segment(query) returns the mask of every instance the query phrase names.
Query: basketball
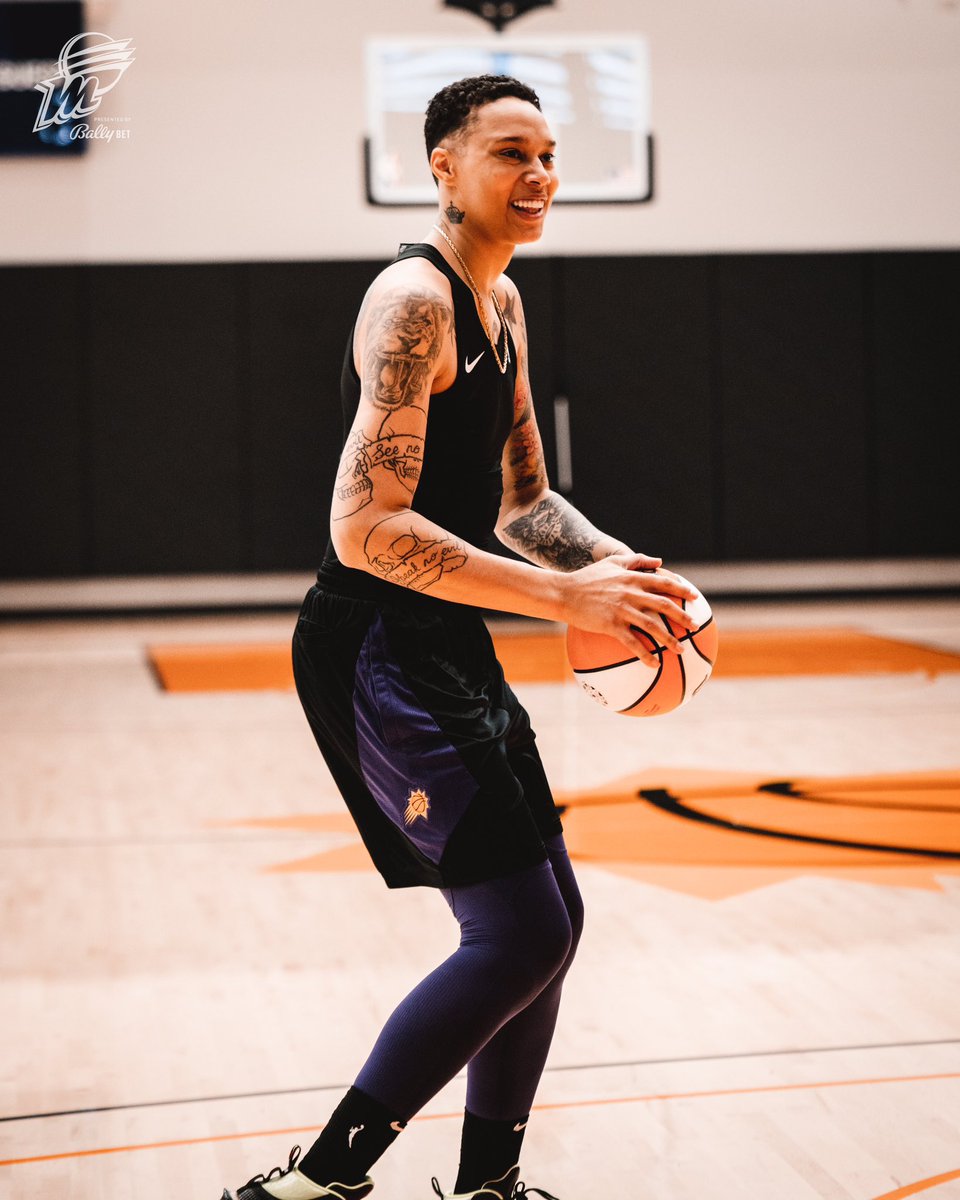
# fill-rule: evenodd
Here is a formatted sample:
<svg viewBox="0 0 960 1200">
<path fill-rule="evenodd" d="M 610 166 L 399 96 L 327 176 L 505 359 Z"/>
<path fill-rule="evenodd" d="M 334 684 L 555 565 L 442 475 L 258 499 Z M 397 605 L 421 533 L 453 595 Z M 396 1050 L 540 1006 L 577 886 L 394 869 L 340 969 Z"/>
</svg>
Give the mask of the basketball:
<svg viewBox="0 0 960 1200">
<path fill-rule="evenodd" d="M 696 695 L 710 677 L 717 656 L 718 631 L 710 606 L 698 590 L 696 597 L 690 601 L 675 595 L 670 597 L 695 618 L 698 627 L 692 631 L 676 628 L 661 614 L 664 627 L 681 641 L 682 650 L 679 654 L 665 647 L 643 632 L 638 631 L 639 639 L 646 648 L 657 655 L 659 665 L 651 666 L 630 655 L 623 644 L 610 636 L 586 631 L 573 626 L 568 627 L 566 643 L 568 660 L 576 679 L 587 695 L 604 707 L 633 717 L 661 715 L 680 708 Z"/>
</svg>

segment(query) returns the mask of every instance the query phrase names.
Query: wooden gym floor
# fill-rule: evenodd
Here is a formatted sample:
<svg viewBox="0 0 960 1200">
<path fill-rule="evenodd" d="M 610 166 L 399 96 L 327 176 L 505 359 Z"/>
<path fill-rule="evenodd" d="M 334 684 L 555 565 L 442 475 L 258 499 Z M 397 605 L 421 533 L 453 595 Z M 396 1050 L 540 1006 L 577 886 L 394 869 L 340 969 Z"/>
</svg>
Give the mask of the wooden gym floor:
<svg viewBox="0 0 960 1200">
<path fill-rule="evenodd" d="M 960 604 L 951 599 L 717 604 L 722 654 L 716 677 L 683 712 L 644 721 L 604 713 L 567 681 L 555 629 L 527 623 L 495 627 L 505 662 L 540 731 L 541 748 L 560 800 L 587 907 L 587 927 L 525 1147 L 523 1178 L 568 1200 L 869 1200 L 960 1196 Z M 90 1200 L 208 1198 L 286 1160 L 290 1144 L 310 1142 L 395 1002 L 455 945 L 456 929 L 441 899 L 423 889 L 389 894 L 368 866 L 288 686 L 284 651 L 293 616 L 239 616 L 10 621 L 0 624 L 0 885 L 2 889 L 0 1197 Z M 437 1097 L 375 1169 L 378 1199 L 427 1200 L 431 1174 L 453 1184 L 463 1079 Z"/>
</svg>

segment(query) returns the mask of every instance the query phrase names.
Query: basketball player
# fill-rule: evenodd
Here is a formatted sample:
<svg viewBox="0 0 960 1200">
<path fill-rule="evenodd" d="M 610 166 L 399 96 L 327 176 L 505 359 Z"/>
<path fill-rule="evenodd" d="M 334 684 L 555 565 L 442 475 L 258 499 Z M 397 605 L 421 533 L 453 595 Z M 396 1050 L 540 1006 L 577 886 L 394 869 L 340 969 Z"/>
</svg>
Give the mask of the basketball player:
<svg viewBox="0 0 960 1200">
<path fill-rule="evenodd" d="M 440 195 L 436 223 L 373 281 L 361 308 L 341 373 L 346 436 L 332 502 L 330 546 L 300 615 L 293 644 L 296 685 L 316 740 L 377 867 L 390 887 L 422 885 L 439 889 L 461 927 L 461 945 L 394 1010 L 352 1086 L 309 1151 L 238 1189 L 239 1200 L 361 1199 L 374 1187 L 367 1172 L 422 1106 L 466 1065 L 467 1089 L 458 1178 L 448 1199 L 501 1200 L 524 1194 L 518 1163 L 528 1117 L 553 1034 L 564 979 L 582 927 L 582 905 L 528 717 L 502 676 L 480 609 L 494 609 L 570 623 L 617 637 L 631 653 L 650 659 L 633 630 L 646 630 L 677 650 L 659 615 L 689 629 L 693 623 L 664 591 L 693 596 L 659 562 L 600 532 L 548 486 L 530 391 L 527 337 L 520 296 L 504 272 L 517 245 L 538 240 L 557 187 L 553 140 L 534 91 L 508 77 L 479 76 L 448 85 L 429 103 L 425 142 Z M 482 549 L 493 531 L 531 563 L 504 559 Z"/>
</svg>

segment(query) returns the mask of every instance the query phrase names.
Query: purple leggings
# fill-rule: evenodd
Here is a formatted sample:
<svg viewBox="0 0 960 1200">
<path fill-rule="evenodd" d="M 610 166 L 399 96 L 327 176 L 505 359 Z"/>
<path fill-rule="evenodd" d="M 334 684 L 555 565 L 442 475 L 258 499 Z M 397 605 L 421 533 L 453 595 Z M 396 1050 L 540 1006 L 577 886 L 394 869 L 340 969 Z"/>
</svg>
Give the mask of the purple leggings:
<svg viewBox="0 0 960 1200">
<path fill-rule="evenodd" d="M 549 862 L 506 877 L 442 892 L 462 929 L 459 949 L 425 978 L 401 1003 L 388 1020 L 354 1085 L 407 1121 L 468 1063 L 467 1110 L 487 1120 L 516 1119 L 530 1111 L 554 1032 L 563 980 L 574 956 L 583 921 L 582 902 L 562 837 L 548 841 Z"/>
</svg>

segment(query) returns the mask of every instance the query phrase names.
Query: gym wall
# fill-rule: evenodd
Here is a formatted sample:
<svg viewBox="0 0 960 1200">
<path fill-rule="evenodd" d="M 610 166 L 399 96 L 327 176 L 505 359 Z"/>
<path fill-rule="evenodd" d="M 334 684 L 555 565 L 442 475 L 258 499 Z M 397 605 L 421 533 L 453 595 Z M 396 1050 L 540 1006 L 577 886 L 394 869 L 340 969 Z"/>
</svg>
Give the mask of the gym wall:
<svg viewBox="0 0 960 1200">
<path fill-rule="evenodd" d="M 501 37 L 595 33 L 643 34 L 650 45 L 657 163 L 657 202 L 646 207 L 558 208 L 538 253 L 553 255 L 929 248 L 960 245 L 960 6 L 944 0 L 686 0 L 560 0 L 517 20 Z M 133 40 L 137 59 L 99 111 L 130 117 L 130 141 L 94 145 L 83 159 L 71 161 L 0 160 L 0 262 L 49 262 L 314 260 L 384 258 L 398 242 L 421 236 L 423 211 L 369 209 L 363 201 L 361 142 L 365 131 L 364 42 L 371 35 L 487 37 L 490 28 L 470 13 L 442 8 L 440 0 L 297 0 L 229 6 L 210 0 L 87 0 L 88 28 Z"/>
<path fill-rule="evenodd" d="M 525 294 L 533 349 L 533 384 L 554 479 L 553 397 L 569 396 L 573 459 L 573 500 L 610 532 L 676 561 L 956 554 L 959 550 L 954 452 L 946 420 L 960 395 L 960 341 L 956 334 L 960 252 L 936 252 L 537 259 L 517 262 L 514 275 Z M 377 262 L 169 264 L 9 268 L 0 273 L 0 322 L 18 331 L 4 349 L 4 435 L 0 446 L 3 577 L 311 568 L 322 550 L 331 484 L 340 444 L 339 369 L 349 325 Z"/>
<path fill-rule="evenodd" d="M 937 0 L 745 0 L 657 5 L 628 0 L 566 0 L 517 21 L 515 36 L 604 31 L 644 33 L 652 50 L 657 195 L 652 205 L 557 207 L 542 243 L 517 257 L 512 273 L 524 289 L 534 348 L 534 385 L 552 465 L 552 398 L 570 396 L 574 463 L 572 498 L 611 531 L 672 559 L 722 559 L 958 553 L 955 491 L 943 428 L 960 392 L 960 124 L 960 9 Z M 130 117 L 131 138 L 70 161 L 0 159 L 0 332 L 3 336 L 0 571 L 5 578 L 106 573 L 310 568 L 322 547 L 329 485 L 340 437 L 336 389 L 344 338 L 367 281 L 398 245 L 427 231 L 428 211 L 370 209 L 362 199 L 363 41 L 372 34 L 482 35 L 478 19 L 427 0 L 349 5 L 311 0 L 225 9 L 211 0 L 90 0 L 88 27 L 135 40 L 138 58 L 100 111 Z"/>
</svg>

